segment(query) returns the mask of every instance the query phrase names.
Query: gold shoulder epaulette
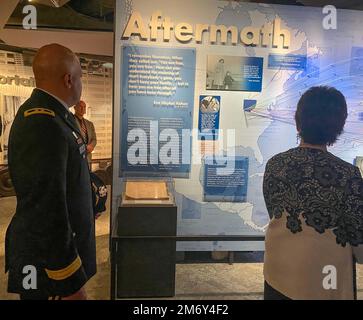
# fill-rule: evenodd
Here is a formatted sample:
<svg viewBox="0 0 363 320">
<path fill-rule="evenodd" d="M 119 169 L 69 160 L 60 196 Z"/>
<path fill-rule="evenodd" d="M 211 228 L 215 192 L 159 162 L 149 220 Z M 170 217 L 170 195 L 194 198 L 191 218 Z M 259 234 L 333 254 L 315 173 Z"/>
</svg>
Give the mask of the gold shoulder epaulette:
<svg viewBox="0 0 363 320">
<path fill-rule="evenodd" d="M 49 109 L 43 108 L 33 108 L 24 112 L 24 117 L 26 117 L 39 114 L 46 115 L 50 116 L 55 117 L 55 112 Z"/>
</svg>

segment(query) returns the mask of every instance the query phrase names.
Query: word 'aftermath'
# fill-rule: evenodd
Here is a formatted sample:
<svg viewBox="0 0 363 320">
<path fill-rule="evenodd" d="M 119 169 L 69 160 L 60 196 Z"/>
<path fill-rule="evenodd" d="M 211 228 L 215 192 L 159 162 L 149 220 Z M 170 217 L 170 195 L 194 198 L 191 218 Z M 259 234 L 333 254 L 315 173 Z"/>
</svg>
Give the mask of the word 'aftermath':
<svg viewBox="0 0 363 320">
<path fill-rule="evenodd" d="M 290 47 L 291 37 L 290 30 L 281 28 L 281 19 L 277 18 L 270 24 L 265 25 L 259 28 L 248 26 L 240 30 L 235 26 L 230 26 L 210 24 L 198 24 L 194 25 L 183 22 L 176 24 L 167 16 L 162 19 L 162 15 L 161 11 L 155 11 L 151 17 L 149 23 L 145 23 L 140 13 L 136 11 L 131 14 L 122 36 L 122 39 L 127 40 L 132 36 L 137 37 L 142 41 L 155 41 L 160 40 L 160 35 L 163 42 L 170 42 L 173 33 L 176 40 L 183 43 L 187 43 L 195 39 L 195 42 L 200 44 L 203 43 L 203 39 L 208 39 L 208 43 L 215 44 L 219 43 L 224 45 L 227 44 L 236 45 L 240 42 L 247 46 L 259 46 L 266 47 L 271 46 L 275 48 L 280 48 L 287 49 Z"/>
</svg>

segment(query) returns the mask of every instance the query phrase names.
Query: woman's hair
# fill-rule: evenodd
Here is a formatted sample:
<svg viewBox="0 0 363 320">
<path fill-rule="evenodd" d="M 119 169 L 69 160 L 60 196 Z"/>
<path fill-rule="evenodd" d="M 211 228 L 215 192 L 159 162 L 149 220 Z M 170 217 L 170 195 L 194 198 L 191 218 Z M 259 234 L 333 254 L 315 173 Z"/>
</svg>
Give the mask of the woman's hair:
<svg viewBox="0 0 363 320">
<path fill-rule="evenodd" d="M 347 116 L 347 106 L 345 98 L 343 94 L 333 87 L 321 86 L 313 87 L 306 91 L 299 100 L 295 116 L 296 125 L 300 136 L 304 142 L 315 145 L 332 145 L 343 131 L 343 130 Z"/>
</svg>

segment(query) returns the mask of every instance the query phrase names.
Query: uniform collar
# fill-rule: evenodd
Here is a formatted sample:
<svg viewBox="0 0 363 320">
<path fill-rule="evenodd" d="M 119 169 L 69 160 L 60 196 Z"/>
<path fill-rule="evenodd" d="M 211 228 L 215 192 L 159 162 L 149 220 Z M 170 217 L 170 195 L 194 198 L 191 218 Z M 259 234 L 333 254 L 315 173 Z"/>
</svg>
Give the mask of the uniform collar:
<svg viewBox="0 0 363 320">
<path fill-rule="evenodd" d="M 44 92 L 51 96 L 55 99 L 62 105 L 63 105 L 67 112 L 70 112 L 69 107 L 64 101 L 51 93 L 41 88 L 36 88 L 36 89 Z"/>
<path fill-rule="evenodd" d="M 39 106 L 46 107 L 54 111 L 76 132 L 80 134 L 79 126 L 78 126 L 74 115 L 69 110 L 65 102 L 53 95 L 46 91 L 42 89 L 37 88 L 33 90 L 32 97 L 36 102 Z M 53 100 L 53 102 L 50 102 L 49 99 Z"/>
</svg>

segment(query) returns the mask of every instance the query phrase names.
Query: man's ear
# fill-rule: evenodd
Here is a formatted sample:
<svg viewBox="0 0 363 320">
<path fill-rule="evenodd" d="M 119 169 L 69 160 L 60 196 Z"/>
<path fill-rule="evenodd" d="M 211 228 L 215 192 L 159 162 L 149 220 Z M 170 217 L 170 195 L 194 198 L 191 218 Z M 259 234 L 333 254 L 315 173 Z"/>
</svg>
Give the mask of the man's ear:
<svg viewBox="0 0 363 320">
<path fill-rule="evenodd" d="M 65 74 L 63 78 L 64 84 L 66 88 L 70 89 L 72 86 L 72 78 L 70 74 Z"/>
</svg>

